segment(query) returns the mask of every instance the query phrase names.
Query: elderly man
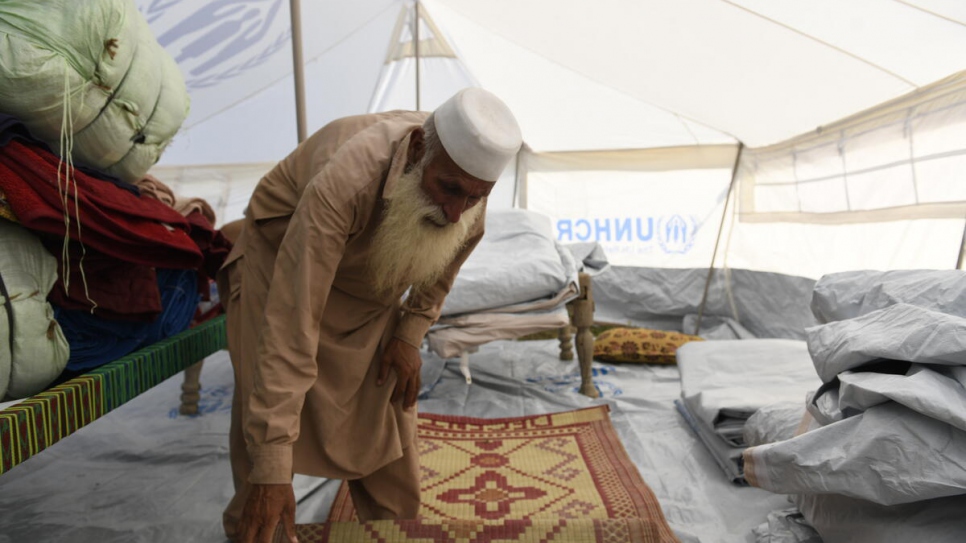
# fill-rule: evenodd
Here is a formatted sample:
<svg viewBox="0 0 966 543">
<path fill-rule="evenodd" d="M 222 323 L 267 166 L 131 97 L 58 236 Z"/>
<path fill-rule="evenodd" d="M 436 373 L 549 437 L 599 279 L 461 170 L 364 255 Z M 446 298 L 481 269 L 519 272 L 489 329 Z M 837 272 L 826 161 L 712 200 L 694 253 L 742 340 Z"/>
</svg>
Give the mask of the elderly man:
<svg viewBox="0 0 966 543">
<path fill-rule="evenodd" d="M 360 519 L 416 518 L 419 502 L 415 421 L 423 337 L 437 317 L 458 270 L 483 235 L 486 199 L 504 168 L 521 146 L 520 129 L 507 107 L 492 94 L 476 87 L 459 91 L 432 114 L 398 111 L 350 117 L 334 121 L 301 144 L 260 181 L 252 196 L 240 236 L 219 275 L 219 288 L 227 302 L 228 342 L 236 380 L 229 447 L 236 493 L 224 514 L 226 534 L 235 541 L 269 541 L 280 522 L 293 541 L 295 502 L 291 481 L 294 473 L 347 480 Z"/>
</svg>

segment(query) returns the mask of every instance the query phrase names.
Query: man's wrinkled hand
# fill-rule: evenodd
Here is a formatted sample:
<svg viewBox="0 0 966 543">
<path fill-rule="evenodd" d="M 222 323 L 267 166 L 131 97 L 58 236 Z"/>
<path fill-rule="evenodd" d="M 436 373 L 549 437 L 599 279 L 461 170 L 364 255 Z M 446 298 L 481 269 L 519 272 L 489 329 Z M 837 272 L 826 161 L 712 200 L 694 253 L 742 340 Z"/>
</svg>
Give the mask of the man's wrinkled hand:
<svg viewBox="0 0 966 543">
<path fill-rule="evenodd" d="M 245 504 L 240 524 L 238 542 L 243 543 L 273 543 L 277 526 L 281 523 L 286 539 L 292 543 L 298 543 L 295 533 L 295 516 L 296 502 L 293 488 L 291 484 L 254 484 Z"/>
<path fill-rule="evenodd" d="M 396 385 L 391 398 L 391 402 L 403 401 L 403 408 L 408 409 L 416 403 L 420 388 L 420 371 L 422 360 L 418 349 L 394 337 L 389 343 L 383 354 L 378 374 L 377 385 L 382 386 L 388 377 L 390 370 L 394 370 L 397 375 Z"/>
</svg>

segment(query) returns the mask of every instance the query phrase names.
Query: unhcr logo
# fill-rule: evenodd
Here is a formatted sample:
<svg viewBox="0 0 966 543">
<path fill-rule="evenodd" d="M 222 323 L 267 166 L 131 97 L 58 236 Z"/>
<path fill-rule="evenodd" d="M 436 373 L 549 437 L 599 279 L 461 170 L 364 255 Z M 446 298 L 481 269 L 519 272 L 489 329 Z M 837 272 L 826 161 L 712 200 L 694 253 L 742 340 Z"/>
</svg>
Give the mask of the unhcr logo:
<svg viewBox="0 0 966 543">
<path fill-rule="evenodd" d="M 693 245 L 697 226 L 694 220 L 689 221 L 679 215 L 673 215 L 668 217 L 662 217 L 659 226 L 659 242 L 662 248 L 666 253 L 679 254 L 687 253 Z"/>
<path fill-rule="evenodd" d="M 285 18 L 278 15 L 284 0 L 210 0 L 203 2 L 183 0 L 152 0 L 140 3 L 146 20 L 158 31 L 158 42 L 171 54 L 182 69 L 188 89 L 209 87 L 237 76 L 267 61 L 278 51 L 289 47 L 290 29 Z"/>
<path fill-rule="evenodd" d="M 607 248 L 626 247 L 635 246 L 639 248 L 656 244 L 667 254 L 685 254 L 692 248 L 697 230 L 697 224 L 693 218 L 686 218 L 680 215 L 657 217 L 560 219 L 556 221 L 557 240 L 565 243 L 570 242 L 593 241 L 603 244 Z"/>
</svg>

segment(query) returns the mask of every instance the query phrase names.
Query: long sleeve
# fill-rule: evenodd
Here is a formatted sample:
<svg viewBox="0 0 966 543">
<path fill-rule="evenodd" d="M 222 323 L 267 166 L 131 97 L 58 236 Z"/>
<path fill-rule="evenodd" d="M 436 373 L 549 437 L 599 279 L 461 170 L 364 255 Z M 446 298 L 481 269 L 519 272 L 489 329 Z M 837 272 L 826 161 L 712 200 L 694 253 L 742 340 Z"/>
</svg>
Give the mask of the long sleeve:
<svg viewBox="0 0 966 543">
<path fill-rule="evenodd" d="M 260 484 L 291 482 L 293 461 L 292 448 L 299 435 L 300 415 L 307 391 L 313 386 L 318 374 L 316 355 L 318 347 L 320 324 L 336 271 L 342 258 L 352 222 L 352 206 L 336 201 L 338 192 L 326 190 L 324 172 L 308 186 L 291 219 L 285 236 L 279 248 L 265 310 L 265 318 L 254 371 L 254 388 L 249 400 L 249 411 L 245 426 L 245 434 L 253 464 L 250 482 Z"/>
</svg>

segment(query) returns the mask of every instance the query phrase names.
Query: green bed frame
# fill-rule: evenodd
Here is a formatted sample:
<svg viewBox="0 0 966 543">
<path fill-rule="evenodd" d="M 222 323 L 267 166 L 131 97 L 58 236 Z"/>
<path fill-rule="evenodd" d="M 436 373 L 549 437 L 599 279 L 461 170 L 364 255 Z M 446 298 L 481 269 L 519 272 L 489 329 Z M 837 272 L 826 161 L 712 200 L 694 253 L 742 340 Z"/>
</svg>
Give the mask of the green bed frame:
<svg viewBox="0 0 966 543">
<path fill-rule="evenodd" d="M 225 317 L 221 315 L 159 342 L 47 390 L 0 411 L 0 475 L 142 393 L 226 346 Z"/>
</svg>

